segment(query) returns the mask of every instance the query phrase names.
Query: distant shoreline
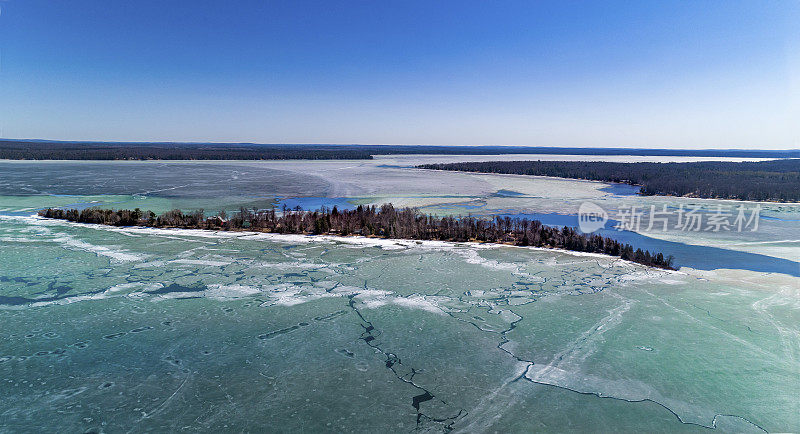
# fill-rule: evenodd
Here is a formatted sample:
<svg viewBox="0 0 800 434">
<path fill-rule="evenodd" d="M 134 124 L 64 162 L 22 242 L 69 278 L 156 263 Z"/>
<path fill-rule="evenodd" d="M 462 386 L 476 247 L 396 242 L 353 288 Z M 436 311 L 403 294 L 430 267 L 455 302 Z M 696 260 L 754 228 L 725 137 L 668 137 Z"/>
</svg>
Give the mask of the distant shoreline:
<svg viewBox="0 0 800 434">
<path fill-rule="evenodd" d="M 740 158 L 800 158 L 800 150 L 676 149 L 553 147 L 477 145 L 471 146 L 432 145 L 292 144 L 216 143 L 119 142 L 63 141 L 0 139 L 0 159 L 17 160 L 97 160 L 106 161 L 147 160 L 163 161 L 180 160 L 287 160 L 291 159 L 312 160 L 328 159 L 333 160 L 345 159 L 370 160 L 375 155 L 491 155 L 522 154 L 606 156 L 665 156 Z"/>
<path fill-rule="evenodd" d="M 449 171 L 471 173 L 553 177 L 557 178 L 625 184 L 640 187 L 639 194 L 645 196 L 680 197 L 686 198 L 791 203 L 800 202 L 800 159 L 777 159 L 754 162 L 721 162 L 717 161 L 660 163 L 654 162 L 636 162 L 632 163 L 593 161 L 493 161 L 424 164 L 416 166 L 417 169 Z"/>
</svg>

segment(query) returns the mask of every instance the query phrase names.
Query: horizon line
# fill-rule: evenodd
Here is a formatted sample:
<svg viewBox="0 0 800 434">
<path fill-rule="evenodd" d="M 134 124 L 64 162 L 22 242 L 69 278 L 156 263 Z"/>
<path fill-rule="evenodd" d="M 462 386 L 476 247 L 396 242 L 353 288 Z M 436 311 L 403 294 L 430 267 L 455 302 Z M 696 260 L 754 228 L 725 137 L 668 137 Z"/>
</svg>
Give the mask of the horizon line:
<svg viewBox="0 0 800 434">
<path fill-rule="evenodd" d="M 622 150 L 649 150 L 672 151 L 728 151 L 751 152 L 775 152 L 800 151 L 800 147 L 773 149 L 708 147 L 710 148 L 650 147 L 633 145 L 605 146 L 549 146 L 522 144 L 450 144 L 428 143 L 345 143 L 303 142 L 274 142 L 204 141 L 166 141 L 90 140 L 49 139 L 31 138 L 0 138 L 0 142 L 28 142 L 106 144 L 136 145 L 140 144 L 187 145 L 240 145 L 273 146 L 361 146 L 365 147 L 372 146 L 447 147 L 462 147 L 466 148 L 487 147 L 522 148 L 557 149 L 593 149 Z"/>
</svg>

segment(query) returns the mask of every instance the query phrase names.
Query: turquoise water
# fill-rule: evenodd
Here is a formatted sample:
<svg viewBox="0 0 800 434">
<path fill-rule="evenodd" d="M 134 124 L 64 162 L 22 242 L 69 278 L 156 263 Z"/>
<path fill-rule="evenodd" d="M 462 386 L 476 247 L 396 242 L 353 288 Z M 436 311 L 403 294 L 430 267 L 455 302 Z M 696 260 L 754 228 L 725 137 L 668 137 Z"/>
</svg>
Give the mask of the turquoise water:
<svg viewBox="0 0 800 434">
<path fill-rule="evenodd" d="M 8 195 L 10 178 L 19 186 L 24 174 L 1 170 L 0 179 L 0 259 L 0 432 L 242 431 L 339 432 L 431 431 L 435 432 L 626 431 L 660 432 L 721 430 L 725 432 L 800 431 L 800 304 L 796 277 L 743 270 L 742 278 L 728 278 L 710 269 L 701 274 L 659 271 L 609 258 L 521 248 L 433 243 L 87 226 L 30 217 L 36 207 L 82 203 L 141 203 L 160 206 L 273 202 L 295 187 L 277 182 L 273 190 L 248 191 L 219 184 L 201 192 L 155 194 L 113 186 L 99 178 L 100 187 L 51 195 L 27 180 L 31 194 Z M 72 169 L 49 167 L 49 177 L 73 178 Z M 95 170 L 95 176 L 114 178 L 113 171 Z M 192 171 L 183 171 L 175 177 L 183 183 Z M 325 197 L 325 192 L 307 191 L 308 197 Z"/>
</svg>

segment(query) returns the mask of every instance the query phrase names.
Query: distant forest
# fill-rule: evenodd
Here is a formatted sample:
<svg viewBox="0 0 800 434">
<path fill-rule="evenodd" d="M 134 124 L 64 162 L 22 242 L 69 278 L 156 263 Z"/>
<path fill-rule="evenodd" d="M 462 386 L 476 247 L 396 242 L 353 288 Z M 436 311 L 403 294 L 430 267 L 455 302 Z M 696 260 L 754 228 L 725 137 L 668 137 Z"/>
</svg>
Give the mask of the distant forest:
<svg viewBox="0 0 800 434">
<path fill-rule="evenodd" d="M 110 143 L 5 141 L 0 141 L 0 159 L 29 160 L 276 160 L 299 159 L 307 160 L 322 159 L 372 159 L 371 153 L 362 150 L 334 145 L 274 145 L 226 144 Z"/>
<path fill-rule="evenodd" d="M 129 226 L 223 230 L 246 230 L 288 234 L 316 234 L 378 236 L 388 238 L 461 242 L 476 241 L 562 249 L 581 252 L 601 253 L 659 268 L 672 269 L 672 256 L 665 257 L 660 253 L 653 254 L 599 235 L 584 235 L 569 227 L 557 228 L 543 225 L 540 221 L 505 217 L 483 219 L 471 217 L 438 217 L 424 214 L 413 208 L 396 209 L 390 203 L 378 207 L 360 206 L 353 210 L 323 209 L 315 211 L 292 210 L 284 207 L 281 213 L 274 210 L 251 210 L 243 209 L 229 217 L 224 212 L 208 218 L 201 209 L 188 214 L 176 209 L 157 216 L 153 211 L 132 210 L 115 210 L 91 208 L 83 210 L 46 209 L 39 212 L 40 216 L 82 223 Z"/>
<path fill-rule="evenodd" d="M 649 163 L 645 162 L 629 163 L 566 161 L 515 161 L 475 162 L 422 165 L 418 168 L 444 170 L 546 176 L 614 182 L 641 186 L 640 195 L 664 195 L 763 201 L 800 202 L 800 159 L 785 159 L 758 162 L 703 162 L 681 163 Z"/>
<path fill-rule="evenodd" d="M 431 155 L 448 154 L 477 155 L 512 154 L 608 155 L 629 155 L 768 158 L 779 158 L 800 157 L 800 151 L 702 150 L 675 150 L 653 149 L 544 147 L 522 146 L 456 146 L 368 145 L 292 144 L 212 143 L 182 143 L 80 142 L 25 140 L 0 140 L 0 159 L 42 160 L 46 159 L 63 160 L 272 160 L 295 159 L 370 159 L 374 155 L 419 154 Z"/>
</svg>

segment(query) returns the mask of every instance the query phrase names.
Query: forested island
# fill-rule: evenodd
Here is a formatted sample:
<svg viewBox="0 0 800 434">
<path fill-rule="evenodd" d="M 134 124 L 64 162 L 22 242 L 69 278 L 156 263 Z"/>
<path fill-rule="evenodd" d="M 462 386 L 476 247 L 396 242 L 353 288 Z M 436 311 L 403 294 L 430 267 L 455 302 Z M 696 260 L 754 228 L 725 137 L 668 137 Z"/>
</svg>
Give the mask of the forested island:
<svg viewBox="0 0 800 434">
<path fill-rule="evenodd" d="M 800 151 L 750 150 L 685 150 L 610 148 L 592 148 L 482 145 L 478 146 L 412 145 L 381 145 L 287 144 L 221 143 L 124 142 L 17 140 L 0 140 L 0 159 L 29 160 L 274 160 L 297 159 L 371 159 L 373 155 L 417 154 L 428 155 L 446 155 L 450 154 L 471 155 L 524 154 L 595 155 L 678 156 L 763 158 L 781 158 L 800 157 Z"/>
<path fill-rule="evenodd" d="M 634 163 L 567 161 L 506 161 L 431 164 L 416 166 L 425 169 L 545 176 L 622 183 L 641 186 L 640 195 L 660 195 L 760 201 L 800 202 L 800 159 L 783 159 L 757 162 L 711 162 L 665 163 L 640 162 Z"/>
<path fill-rule="evenodd" d="M 672 269 L 673 256 L 664 257 L 662 253 L 653 254 L 603 236 L 581 234 L 571 227 L 557 228 L 543 225 L 540 221 L 505 217 L 486 219 L 471 217 L 440 217 L 424 214 L 413 208 L 396 208 L 389 204 L 379 206 L 359 206 L 354 210 L 323 209 L 315 211 L 292 210 L 284 207 L 283 211 L 242 209 L 228 217 L 224 211 L 207 218 L 202 210 L 186 213 L 176 209 L 157 215 L 153 211 L 131 210 L 118 210 L 91 208 L 82 210 L 49 208 L 38 212 L 41 217 L 66 220 L 73 222 L 117 226 L 139 226 L 159 228 L 177 228 L 239 231 L 243 230 L 287 234 L 330 235 L 355 235 L 401 239 L 461 242 L 484 242 L 561 249 L 582 252 L 606 254 L 653 267 Z"/>
</svg>

